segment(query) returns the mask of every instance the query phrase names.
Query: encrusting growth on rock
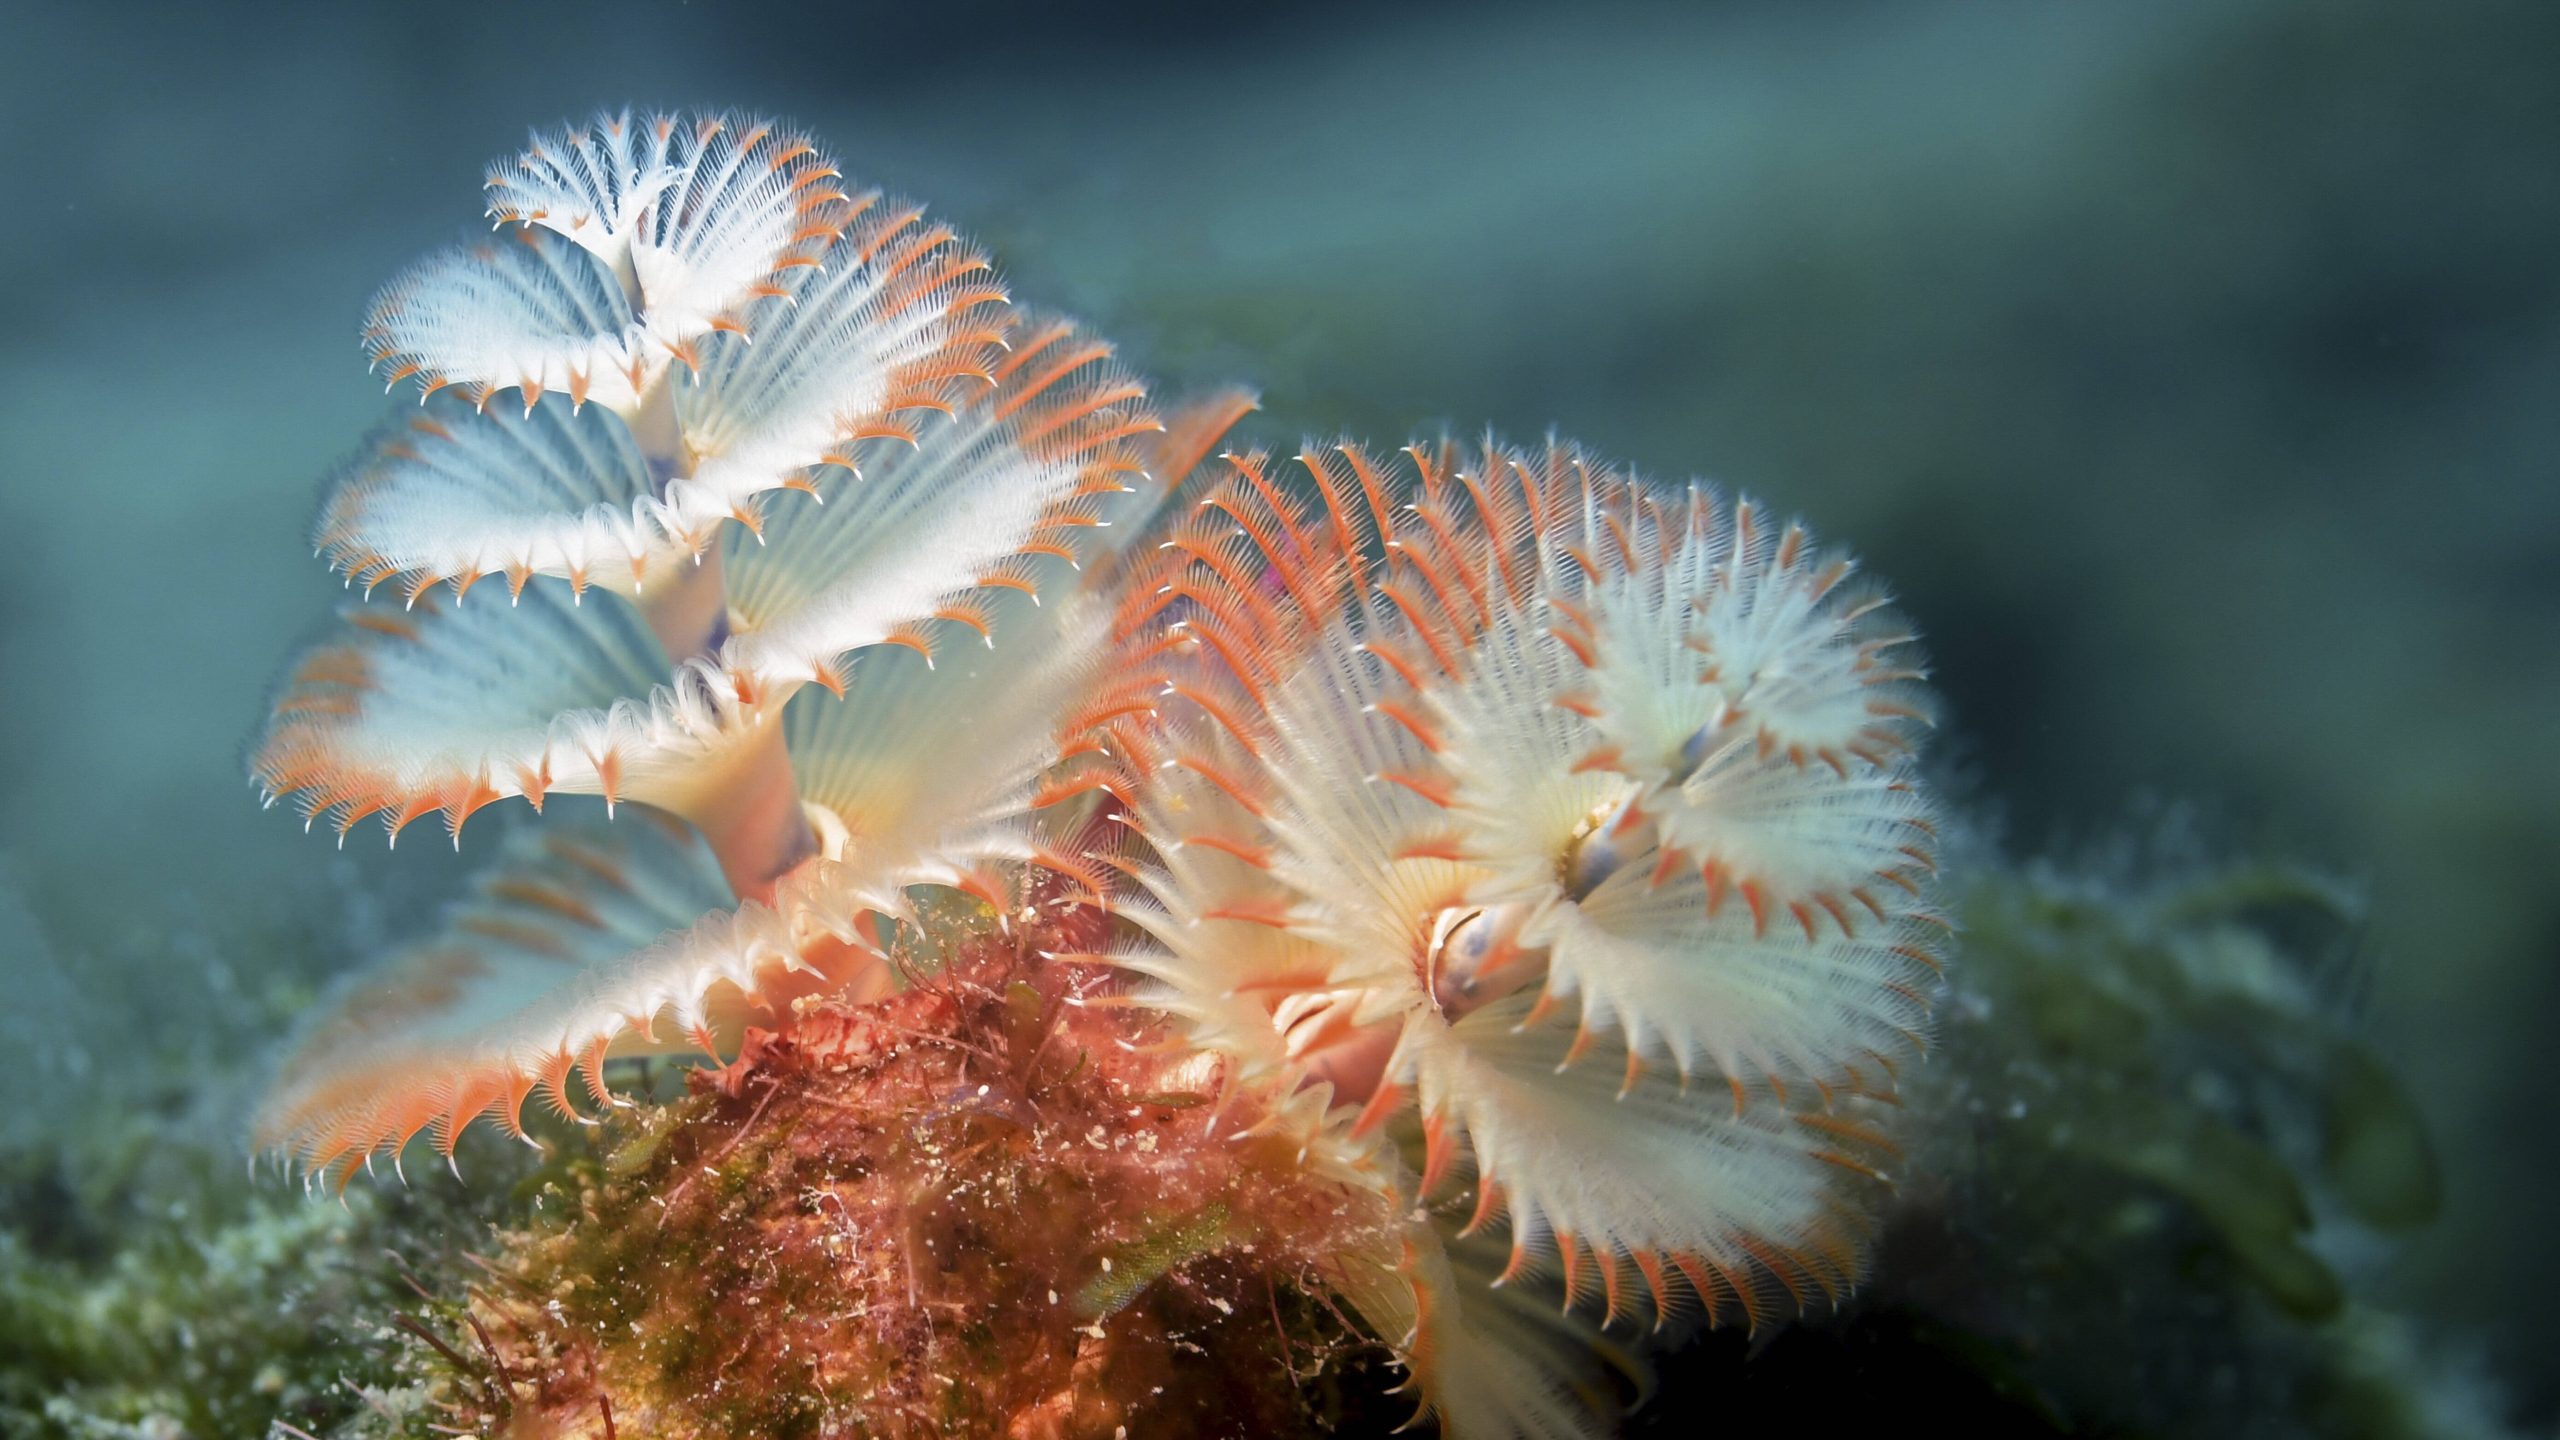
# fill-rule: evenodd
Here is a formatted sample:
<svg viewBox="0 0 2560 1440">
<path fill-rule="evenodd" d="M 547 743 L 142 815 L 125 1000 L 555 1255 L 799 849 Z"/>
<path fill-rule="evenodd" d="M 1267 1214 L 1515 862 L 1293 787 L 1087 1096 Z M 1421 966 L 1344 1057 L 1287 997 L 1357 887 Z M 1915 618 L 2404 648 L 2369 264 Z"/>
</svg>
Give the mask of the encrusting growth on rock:
<svg viewBox="0 0 2560 1440">
<path fill-rule="evenodd" d="M 801 1003 L 784 1033 L 757 1031 L 731 1066 L 694 1072 L 694 1093 L 578 1182 L 570 1221 L 521 1236 L 471 1300 L 464 1329 L 489 1337 L 473 1382 L 450 1386 L 447 1423 L 516 1434 L 603 1436 L 607 1410 L 623 1435 L 974 1434 L 1107 1440 L 1116 1433 L 1252 1437 L 1315 1434 L 1339 1406 L 1342 1365 L 1358 1356 L 1347 1322 L 1319 1302 L 1343 1267 L 1392 1263 L 1403 1235 L 1386 1175 L 1307 1148 L 1302 1124 L 1226 1092 L 1219 1060 L 1165 1042 L 1164 1021 L 1114 1003 L 1107 970 L 1042 960 L 1033 948 L 1103 924 L 1096 911 L 1033 899 L 1036 921 L 999 934 L 971 899 L 935 906 L 925 925 L 962 937 L 900 994 L 869 1002 L 822 996 Z"/>
<path fill-rule="evenodd" d="M 350 987 L 308 1028 L 258 1127 L 318 1185 L 339 1186 L 423 1136 L 446 1158 L 477 1119 L 530 1139 L 525 1104 L 592 1127 L 631 1056 L 703 1055 L 691 1100 L 639 1118 L 562 1218 L 512 1238 L 455 1351 L 454 1419 L 516 1433 L 1269 1434 L 1325 1423 L 1324 1347 L 1369 1339 L 1411 1373 L 1411 1398 L 1457 1437 L 1604 1435 L 1642 1380 L 1635 1351 L 1604 1338 L 1836 1303 L 1859 1278 L 1869 1212 L 1896 1165 L 1895 1078 L 1922 1049 L 1950 929 L 1933 902 L 1937 834 L 1913 755 L 1929 722 L 1912 637 L 1848 560 L 1753 502 L 1624 476 L 1573 447 L 1324 445 L 1287 462 L 1219 449 L 1251 399 L 1219 392 L 1159 415 L 1107 347 L 1067 321 L 1013 311 L 983 257 L 914 208 L 854 190 L 809 143 L 757 120 L 610 115 L 536 141 L 490 180 L 495 235 L 423 262 L 384 292 L 366 326 L 378 366 L 426 392 L 334 482 L 318 545 L 365 597 L 287 676 L 252 771 L 336 831 L 441 813 L 452 835 L 494 799 L 601 794 L 608 812 L 512 833 L 474 900 Z"/>
</svg>

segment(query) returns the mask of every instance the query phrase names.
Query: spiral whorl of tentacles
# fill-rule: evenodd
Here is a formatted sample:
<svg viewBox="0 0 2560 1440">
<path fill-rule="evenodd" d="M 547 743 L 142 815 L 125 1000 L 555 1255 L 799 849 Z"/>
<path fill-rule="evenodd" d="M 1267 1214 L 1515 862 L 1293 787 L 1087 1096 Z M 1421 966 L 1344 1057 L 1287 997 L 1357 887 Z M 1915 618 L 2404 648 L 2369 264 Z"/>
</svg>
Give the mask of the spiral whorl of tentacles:
<svg viewBox="0 0 2560 1440">
<path fill-rule="evenodd" d="M 262 786 L 338 829 L 441 812 L 452 832 L 494 798 L 590 792 L 652 813 L 514 836 L 476 900 L 340 998 L 285 1072 L 261 1132 L 332 1184 L 424 1133 L 448 1159 L 468 1123 L 615 1103 L 606 1062 L 663 1048 L 712 1052 L 802 996 L 871 997 L 903 983 L 891 945 L 916 885 L 958 888 L 1031 925 L 1029 870 L 1072 876 L 1065 905 L 1109 907 L 1119 939 L 1091 956 L 1218 1070 L 1222 1105 L 1295 1133 L 1304 1163 L 1412 1220 L 1337 1268 L 1332 1286 L 1415 1369 L 1423 1397 L 1458 1435 L 1582 1436 L 1607 1428 L 1619 1356 L 1589 1322 L 1739 1315 L 1837 1298 L 1857 1277 L 1867 1209 L 1892 1167 L 1893 1080 L 1921 1044 L 1948 928 L 1932 905 L 1934 830 L 1912 757 L 1926 715 L 1911 638 L 1848 563 L 1748 501 L 1642 483 L 1564 448 L 1421 446 L 1390 462 L 1345 443 L 1279 465 L 1249 454 L 1203 463 L 1250 402 L 1221 394 L 1157 424 L 1106 349 L 1062 322 L 1014 315 L 982 256 L 908 206 L 852 190 L 808 142 L 756 121 L 613 116 L 536 141 L 489 180 L 495 235 L 427 260 L 384 291 L 365 328 L 377 365 L 425 390 L 334 482 L 317 540 L 366 598 L 290 672 L 252 766 Z"/>
<path fill-rule="evenodd" d="M 1166 721 L 1115 726 L 1123 770 L 1091 781 L 1125 788 L 1156 861 L 1130 867 L 1154 903 L 1131 910 L 1146 939 L 1117 958 L 1153 981 L 1151 997 L 1250 1070 L 1328 1086 L 1351 1135 L 1410 1143 L 1412 1195 L 1462 1237 L 1508 1219 L 1505 1281 L 1552 1261 L 1570 1304 L 1597 1289 L 1603 1318 L 1735 1312 L 1756 1323 L 1778 1303 L 1835 1300 L 1856 1277 L 1865 1211 L 1894 1154 L 1887 1121 L 1896 1069 L 1919 1049 L 1948 926 L 1929 902 L 1935 832 L 1911 770 L 1919 708 L 1911 639 L 1849 567 L 1749 501 L 1654 488 L 1604 471 L 1568 447 L 1527 452 L 1413 449 L 1399 473 L 1349 444 L 1299 458 L 1307 486 L 1248 456 L 1169 540 L 1151 593 L 1132 598 L 1123 625 L 1166 672 Z M 1431 1389 L 1462 1418 L 1551 1412 L 1557 1434 L 1578 1402 L 1556 1376 L 1471 1356 L 1476 1331 L 1417 1329 L 1416 1365 L 1451 1372 Z M 1437 1258 L 1407 1264 L 1424 1314 L 1464 1313 L 1458 1298 L 1432 1290 Z M 1462 1272 L 1501 1253 L 1470 1242 L 1449 1251 Z"/>
</svg>

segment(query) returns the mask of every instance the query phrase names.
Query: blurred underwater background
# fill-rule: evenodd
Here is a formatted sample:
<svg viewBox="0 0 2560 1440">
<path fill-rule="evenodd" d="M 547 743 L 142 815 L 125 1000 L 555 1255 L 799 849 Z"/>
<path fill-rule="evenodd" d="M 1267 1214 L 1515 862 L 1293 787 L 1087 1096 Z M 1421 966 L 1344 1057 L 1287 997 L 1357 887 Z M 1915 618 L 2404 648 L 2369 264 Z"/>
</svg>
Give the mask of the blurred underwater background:
<svg viewBox="0 0 2560 1440">
<path fill-rule="evenodd" d="M 0 1434 L 218 1435 L 362 1420 L 356 1390 L 396 1391 L 389 1317 L 413 1298 L 375 1256 L 467 1246 L 508 1186 L 389 1188 L 345 1211 L 243 1167 L 245 1117 L 284 1034 L 329 978 L 429 917 L 504 827 L 474 828 L 460 861 L 423 827 L 395 855 L 361 827 L 343 851 L 256 802 L 240 757 L 283 659 L 341 597 L 302 541 L 322 478 L 384 409 L 353 340 L 373 287 L 476 211 L 485 164 L 543 126 L 608 106 L 740 106 L 807 126 L 860 178 L 918 198 L 993 249 L 1016 294 L 1085 318 L 1170 395 L 1239 380 L 1261 391 L 1256 438 L 1561 432 L 1648 474 L 1754 492 L 1856 550 L 1924 631 L 1941 700 L 1941 784 L 1971 831 L 1955 997 L 1915 1103 L 1955 1117 L 1917 1154 L 1869 1296 L 1839 1320 L 1755 1340 L 1721 1331 L 1669 1359 L 1639 1433 L 1684 1434 L 1703 1414 L 1906 1419 L 1914 1403 L 1980 1429 L 2114 1434 L 2549 1434 L 2558 1425 L 2560 1046 L 2560 353 L 2560 9 L 2536 3 L 2232 0 L 2115 4 L 1049 6 L 11 4 L 0 21 L 0 166 L 16 205 L 0 236 L 0 521 L 20 558 L 0 576 L 0 1040 L 17 1059 L 0 1125 Z"/>
</svg>

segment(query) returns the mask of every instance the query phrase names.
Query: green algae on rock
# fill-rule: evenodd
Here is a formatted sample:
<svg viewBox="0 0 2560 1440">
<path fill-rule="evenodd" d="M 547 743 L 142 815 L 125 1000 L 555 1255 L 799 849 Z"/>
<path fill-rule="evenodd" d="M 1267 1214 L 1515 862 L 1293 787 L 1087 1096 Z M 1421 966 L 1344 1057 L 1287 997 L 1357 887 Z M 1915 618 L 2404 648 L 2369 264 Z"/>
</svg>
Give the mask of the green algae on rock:
<svg viewBox="0 0 2560 1440">
<path fill-rule="evenodd" d="M 1886 1242 L 1872 1308 L 1983 1370 L 2059 1424 L 2082 1420 L 2192 1435 L 2351 1433 L 2398 1437 L 2450 1434 L 2427 1404 L 2431 1382 L 2374 1283 L 2394 1233 L 2431 1217 L 2438 1180 L 2424 1129 L 2387 1064 L 2360 1040 L 2350 1002 L 2357 909 L 2341 886 L 2279 863 L 2210 865 L 2178 855 L 2071 872 L 2050 863 L 1982 868 L 1961 899 L 1967 960 L 1935 1062 L 1914 1085 L 1910 1102 L 1935 1112 Z"/>
</svg>

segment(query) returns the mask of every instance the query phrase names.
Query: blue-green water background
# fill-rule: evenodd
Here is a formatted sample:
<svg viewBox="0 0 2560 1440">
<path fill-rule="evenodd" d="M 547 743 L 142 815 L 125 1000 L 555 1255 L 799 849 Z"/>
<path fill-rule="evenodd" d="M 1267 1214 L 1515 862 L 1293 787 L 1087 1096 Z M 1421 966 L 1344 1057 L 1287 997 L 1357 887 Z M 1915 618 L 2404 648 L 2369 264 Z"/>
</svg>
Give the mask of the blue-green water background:
<svg viewBox="0 0 2560 1440">
<path fill-rule="evenodd" d="M 1082 313 L 1173 390 L 1238 377 L 1263 389 L 1265 435 L 1558 428 L 1650 472 L 1749 487 L 1856 545 L 1929 632 L 1968 804 L 2018 852 L 2084 845 L 2126 824 L 2145 796 L 2194 802 L 2225 846 L 2310 857 L 2368 886 L 2369 1027 L 2414 1084 L 2448 1158 L 2449 1213 L 2401 1262 L 2400 1290 L 2452 1332 L 2479 1335 L 2528 1404 L 2554 1403 L 2550 1187 L 2560 1176 L 2560 733 L 2560 8 L 2526 4 L 1726 4 L 1661 9 L 1312 6 L 1236 15 L 987 4 L 792 9 L 720 4 L 79 6 L 0 7 L 0 520 L 0 849 L 9 887 L 0 1006 L 84 1032 L 89 1064 L 112 1066 L 118 1015 L 151 1011 L 150 965 L 212 967 L 246 985 L 269 958 L 220 943 L 251 919 L 321 913 L 361 934 L 428 906 L 455 870 L 434 844 L 347 859 L 254 802 L 239 757 L 279 662 L 339 596 L 304 541 L 318 480 L 384 405 L 353 340 L 362 303 L 402 262 L 471 224 L 484 167 L 534 125 L 620 104 L 755 107 L 810 126 L 858 177 L 920 196 L 995 248 L 1019 295 Z"/>
</svg>

